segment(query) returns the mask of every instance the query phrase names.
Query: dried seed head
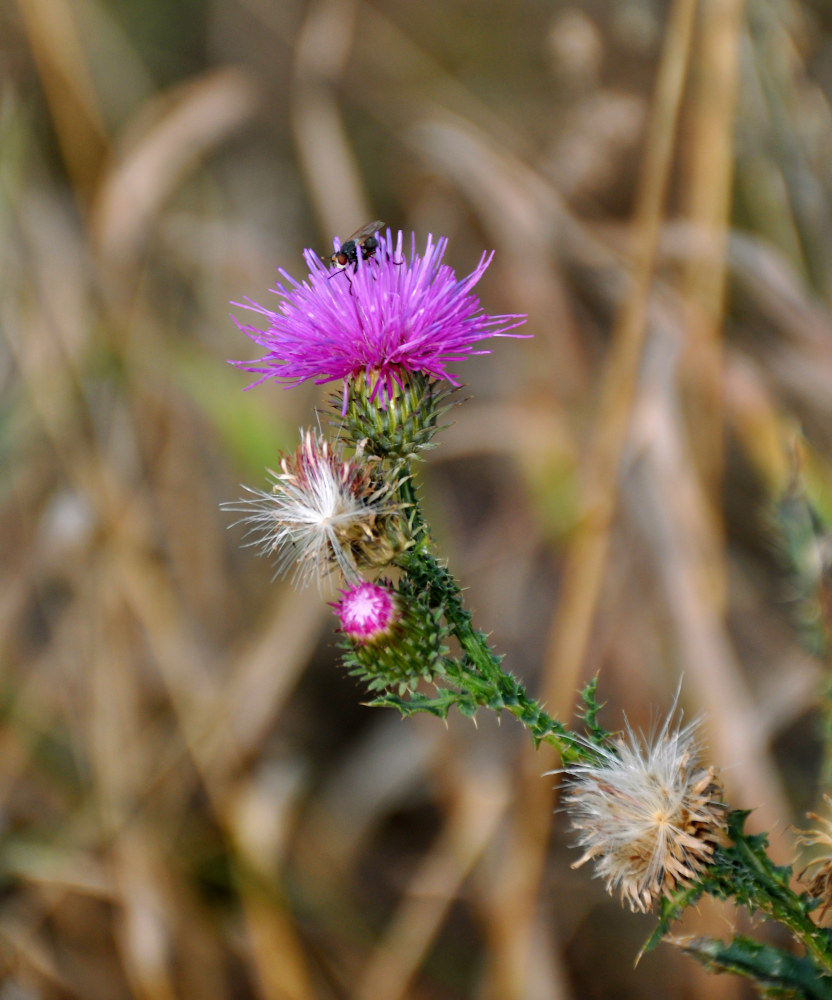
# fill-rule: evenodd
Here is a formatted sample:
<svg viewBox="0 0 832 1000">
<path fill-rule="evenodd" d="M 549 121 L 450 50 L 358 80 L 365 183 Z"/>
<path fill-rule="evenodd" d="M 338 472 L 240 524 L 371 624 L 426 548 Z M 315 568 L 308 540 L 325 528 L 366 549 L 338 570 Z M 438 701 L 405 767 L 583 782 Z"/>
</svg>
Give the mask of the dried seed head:
<svg viewBox="0 0 832 1000">
<path fill-rule="evenodd" d="M 584 853 L 573 868 L 594 859 L 597 876 L 605 880 L 609 893 L 620 890 L 622 902 L 627 901 L 633 911 L 649 912 L 657 900 L 696 880 L 711 863 L 715 847 L 724 840 L 726 807 L 716 769 L 699 765 L 695 723 L 671 728 L 672 711 L 657 733 L 649 738 L 627 727 L 624 737 L 609 747 L 592 747 L 600 754 L 597 764 L 576 763 L 565 770 L 567 786 L 564 802 Z"/>
<path fill-rule="evenodd" d="M 245 513 L 240 523 L 246 523 L 261 554 L 277 556 L 277 574 L 296 564 L 295 579 L 302 587 L 317 578 L 319 583 L 334 569 L 338 569 L 348 584 L 360 583 L 360 568 L 386 565 L 406 541 L 384 522 L 388 515 L 395 516 L 399 506 L 390 499 L 397 483 L 378 484 L 373 474 L 376 461 L 359 454 L 348 460 L 317 433 L 306 430 L 296 453 L 282 457 L 280 473 L 272 473 L 273 485 L 271 492 L 249 489 L 253 497 L 223 505 L 224 509 Z"/>
<path fill-rule="evenodd" d="M 822 921 L 832 904 L 832 820 L 824 818 L 813 812 L 808 812 L 808 818 L 820 824 L 820 828 L 799 832 L 799 842 L 806 846 L 820 845 L 827 850 L 807 864 L 797 876 L 798 880 L 804 884 L 810 897 L 821 901 L 817 920 Z M 828 806 L 832 807 L 832 798 L 823 795 Z"/>
</svg>

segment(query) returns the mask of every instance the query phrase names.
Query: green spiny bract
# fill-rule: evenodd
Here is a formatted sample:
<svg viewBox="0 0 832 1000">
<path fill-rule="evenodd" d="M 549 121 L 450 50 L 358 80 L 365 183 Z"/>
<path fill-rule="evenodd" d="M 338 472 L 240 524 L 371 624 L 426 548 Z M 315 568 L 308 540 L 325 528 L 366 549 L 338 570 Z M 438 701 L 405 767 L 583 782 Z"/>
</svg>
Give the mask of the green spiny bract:
<svg viewBox="0 0 832 1000">
<path fill-rule="evenodd" d="M 394 460 L 407 461 L 417 457 L 419 452 L 433 447 L 432 438 L 442 426 L 437 421 L 454 404 L 448 400 L 455 390 L 452 386 L 437 382 L 421 374 L 403 375 L 400 383 L 395 383 L 390 399 L 382 401 L 378 395 L 374 396 L 365 378 L 352 380 L 347 408 L 342 418 L 342 427 L 345 437 L 357 446 L 361 443 L 367 453 Z"/>
</svg>

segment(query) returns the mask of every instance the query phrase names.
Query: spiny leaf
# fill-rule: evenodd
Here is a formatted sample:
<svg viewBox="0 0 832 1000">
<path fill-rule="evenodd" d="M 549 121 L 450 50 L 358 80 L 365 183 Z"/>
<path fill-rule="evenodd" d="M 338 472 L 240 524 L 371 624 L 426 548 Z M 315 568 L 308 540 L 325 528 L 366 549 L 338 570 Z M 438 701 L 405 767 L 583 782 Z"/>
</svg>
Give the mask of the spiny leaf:
<svg viewBox="0 0 832 1000">
<path fill-rule="evenodd" d="M 404 698 L 387 692 L 367 703 L 369 707 L 391 707 L 397 709 L 406 718 L 418 713 L 427 713 L 445 719 L 452 707 L 456 706 L 463 715 L 472 716 L 476 711 L 477 707 L 473 700 L 457 692 L 447 690 L 440 692 L 436 697 L 429 697 L 416 691 Z"/>
<path fill-rule="evenodd" d="M 598 677 L 597 673 L 588 683 L 581 692 L 581 698 L 583 705 L 583 718 L 586 731 L 591 741 L 599 745 L 606 745 L 609 741 L 611 734 L 597 722 L 597 716 L 603 705 L 598 703 L 596 694 L 597 690 Z"/>
<path fill-rule="evenodd" d="M 819 974 L 816 965 L 806 957 L 799 957 L 743 936 L 739 935 L 726 944 L 719 940 L 710 938 L 670 939 L 684 952 L 694 958 L 710 971 L 736 974 L 753 980 L 764 996 L 805 998 L 809 1000 L 832 1000 L 832 977 Z"/>
</svg>

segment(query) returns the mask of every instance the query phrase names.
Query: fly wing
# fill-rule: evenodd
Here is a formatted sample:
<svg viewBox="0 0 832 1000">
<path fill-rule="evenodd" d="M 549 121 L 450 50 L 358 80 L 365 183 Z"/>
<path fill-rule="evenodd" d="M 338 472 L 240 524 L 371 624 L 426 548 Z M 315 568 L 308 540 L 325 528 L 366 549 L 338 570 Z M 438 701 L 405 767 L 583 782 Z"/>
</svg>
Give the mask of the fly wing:
<svg viewBox="0 0 832 1000">
<path fill-rule="evenodd" d="M 350 236 L 345 242 L 353 242 L 359 246 L 368 238 L 384 227 L 385 223 L 379 219 L 363 226 Z"/>
</svg>

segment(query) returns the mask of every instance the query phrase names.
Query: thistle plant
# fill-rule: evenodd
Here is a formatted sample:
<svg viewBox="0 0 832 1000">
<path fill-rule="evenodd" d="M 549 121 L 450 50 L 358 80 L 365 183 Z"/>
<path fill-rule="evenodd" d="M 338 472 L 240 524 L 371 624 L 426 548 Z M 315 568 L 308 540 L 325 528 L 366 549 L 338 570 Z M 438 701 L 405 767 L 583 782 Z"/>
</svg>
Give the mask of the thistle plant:
<svg viewBox="0 0 832 1000">
<path fill-rule="evenodd" d="M 493 258 L 484 253 L 472 273 L 460 279 L 444 261 L 447 240 L 428 237 L 423 251 L 388 230 L 374 239 L 371 252 L 355 252 L 346 267 L 325 261 L 308 249 L 304 255 L 309 275 L 299 282 L 282 270 L 274 310 L 250 300 L 235 304 L 266 319 L 265 327 L 234 321 L 265 352 L 259 359 L 233 363 L 257 376 L 254 386 L 273 379 L 286 385 L 338 383 L 328 399 L 330 433 L 303 429 L 298 451 L 281 457 L 270 490 L 250 489 L 248 496 L 225 507 L 241 514 L 248 541 L 302 586 L 317 582 L 320 600 L 328 583 L 339 586 L 334 608 L 342 665 L 368 688 L 370 705 L 445 718 L 454 709 L 470 718 L 483 709 L 515 716 L 537 745 L 550 743 L 560 753 L 565 807 L 582 854 L 574 867 L 593 862 L 596 875 L 634 911 L 658 913 L 658 924 L 643 948 L 645 952 L 667 937 L 708 968 L 750 977 L 764 994 L 832 999 L 832 935 L 815 920 L 832 906 L 832 858 L 814 863 L 806 891 L 793 887 L 791 868 L 775 866 L 767 854 L 767 837 L 745 832 L 746 813 L 729 808 L 716 767 L 704 763 L 696 722 L 684 724 L 676 708 L 647 736 L 626 725 L 618 736 L 601 727 L 595 680 L 584 689 L 580 732 L 549 715 L 504 666 L 466 608 L 460 586 L 435 553 L 414 474 L 439 434 L 459 383 L 454 366 L 474 354 L 490 354 L 489 338 L 520 337 L 525 315 L 486 315 L 474 291 Z M 789 951 L 736 934 L 728 940 L 671 938 L 671 925 L 704 894 L 732 901 L 785 926 L 796 944 Z M 828 845 L 828 832 L 803 839 Z"/>
</svg>

